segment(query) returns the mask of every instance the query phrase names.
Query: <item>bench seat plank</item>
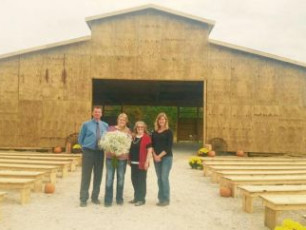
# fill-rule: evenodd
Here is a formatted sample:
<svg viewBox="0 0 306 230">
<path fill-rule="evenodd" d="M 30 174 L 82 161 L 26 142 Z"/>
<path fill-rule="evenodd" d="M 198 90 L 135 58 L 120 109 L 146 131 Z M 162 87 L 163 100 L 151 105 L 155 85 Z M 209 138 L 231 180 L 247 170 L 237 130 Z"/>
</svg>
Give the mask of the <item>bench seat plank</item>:
<svg viewBox="0 0 306 230">
<path fill-rule="evenodd" d="M 228 187 L 232 189 L 232 195 L 234 198 L 237 194 L 237 187 L 240 185 L 274 185 L 279 184 L 283 185 L 294 184 L 306 184 L 306 175 L 289 175 L 285 176 L 275 175 L 264 175 L 260 176 L 227 176 L 221 177 L 220 184 L 220 188 L 223 187 Z"/>
<path fill-rule="evenodd" d="M 262 195 L 260 196 L 263 200 L 263 201 L 265 208 L 265 222 L 264 220 L 265 226 L 266 226 L 271 229 L 274 229 L 277 224 L 277 218 L 279 214 L 281 211 L 290 210 L 306 210 L 306 195 Z"/>
<path fill-rule="evenodd" d="M 270 170 L 279 171 L 292 170 L 290 169 L 299 170 L 306 170 L 306 166 L 299 166 L 294 165 L 288 166 L 245 166 L 241 165 L 243 166 L 209 166 L 204 168 L 204 175 L 207 176 L 209 175 L 210 171 L 224 171 L 228 170 L 235 171 L 251 171 L 249 170 L 255 171 Z"/>
<path fill-rule="evenodd" d="M 261 195 L 270 194 L 274 194 L 278 195 L 283 194 L 306 194 L 306 185 L 246 185 L 242 186 L 238 186 L 238 189 L 240 189 L 242 196 L 242 201 L 243 205 L 242 206 L 244 211 L 249 213 L 253 212 L 253 200 L 257 197 Z"/>
<path fill-rule="evenodd" d="M 240 171 L 234 171 L 230 170 L 220 171 L 212 171 L 211 180 L 213 182 L 218 182 L 220 181 L 220 177 L 225 176 L 247 176 L 266 175 L 306 175 L 306 169 L 304 170 L 298 170 L 292 169 L 294 170 L 288 170 L 280 171 L 270 170 L 254 171 L 250 170 Z"/>
<path fill-rule="evenodd" d="M 0 178 L 0 189 L 9 190 L 19 190 L 20 192 L 20 203 L 23 204 L 28 203 L 30 199 L 31 188 L 32 188 L 35 182 L 35 179 L 14 178 Z"/>
</svg>

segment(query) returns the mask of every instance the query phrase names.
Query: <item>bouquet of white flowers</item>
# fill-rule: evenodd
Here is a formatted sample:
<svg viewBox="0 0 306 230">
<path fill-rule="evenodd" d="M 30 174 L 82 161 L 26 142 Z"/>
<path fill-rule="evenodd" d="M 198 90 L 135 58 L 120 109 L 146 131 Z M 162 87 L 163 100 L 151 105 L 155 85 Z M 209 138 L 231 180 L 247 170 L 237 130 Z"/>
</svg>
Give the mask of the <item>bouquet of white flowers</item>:
<svg viewBox="0 0 306 230">
<path fill-rule="evenodd" d="M 99 147 L 105 151 L 107 152 L 114 153 L 116 157 L 117 156 L 128 153 L 129 151 L 132 139 L 131 135 L 128 134 L 123 132 L 117 131 L 110 131 L 112 132 L 108 132 L 104 135 L 102 137 L 99 142 Z"/>
</svg>

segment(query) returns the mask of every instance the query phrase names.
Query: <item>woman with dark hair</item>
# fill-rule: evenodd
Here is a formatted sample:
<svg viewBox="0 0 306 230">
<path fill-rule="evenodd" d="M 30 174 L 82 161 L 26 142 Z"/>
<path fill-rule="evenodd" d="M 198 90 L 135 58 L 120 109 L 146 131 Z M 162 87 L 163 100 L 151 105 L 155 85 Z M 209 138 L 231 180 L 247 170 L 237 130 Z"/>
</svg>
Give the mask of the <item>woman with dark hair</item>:
<svg viewBox="0 0 306 230">
<path fill-rule="evenodd" d="M 153 155 L 155 168 L 158 180 L 158 198 L 159 202 L 156 204 L 159 206 L 166 206 L 170 204 L 170 190 L 169 177 L 170 171 L 172 167 L 173 157 L 172 148 L 173 140 L 173 136 L 172 132 L 169 128 L 168 119 L 166 113 L 160 113 L 157 117 L 154 124 L 156 130 L 152 133 L 152 137 Z"/>
<path fill-rule="evenodd" d="M 142 121 L 136 121 L 134 128 L 134 138 L 133 138 L 130 150 L 129 161 L 131 168 L 131 178 L 134 190 L 134 199 L 129 202 L 136 205 L 134 206 L 140 206 L 145 204 L 146 188 L 147 169 L 149 168 L 150 161 L 150 157 L 152 153 L 151 140 L 150 136 L 147 133 L 147 128 L 146 124 Z"/>
</svg>

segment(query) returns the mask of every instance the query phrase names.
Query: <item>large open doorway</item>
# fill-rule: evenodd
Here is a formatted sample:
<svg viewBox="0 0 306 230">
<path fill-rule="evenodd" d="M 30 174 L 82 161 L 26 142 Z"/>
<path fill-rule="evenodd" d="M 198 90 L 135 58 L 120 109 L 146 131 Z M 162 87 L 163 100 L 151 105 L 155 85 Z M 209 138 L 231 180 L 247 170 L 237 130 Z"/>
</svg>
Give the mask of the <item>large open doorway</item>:
<svg viewBox="0 0 306 230">
<path fill-rule="evenodd" d="M 143 120 L 148 124 L 149 130 L 153 130 L 153 123 L 156 116 L 159 112 L 166 112 L 169 118 L 171 126 L 173 130 L 176 141 L 203 141 L 203 99 L 204 81 L 168 81 L 134 80 L 125 80 L 93 79 L 93 96 L 92 103 L 95 105 L 102 105 L 104 112 L 103 118 L 111 125 L 115 124 L 117 116 L 120 112 L 126 112 L 129 116 L 131 128 L 136 120 Z"/>
</svg>

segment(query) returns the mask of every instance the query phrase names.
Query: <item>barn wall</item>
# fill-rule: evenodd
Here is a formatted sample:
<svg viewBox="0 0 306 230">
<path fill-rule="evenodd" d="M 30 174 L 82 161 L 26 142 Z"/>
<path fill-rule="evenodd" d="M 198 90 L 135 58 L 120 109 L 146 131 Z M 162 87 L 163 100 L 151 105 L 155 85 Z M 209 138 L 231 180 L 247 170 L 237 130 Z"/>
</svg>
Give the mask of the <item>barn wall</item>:
<svg viewBox="0 0 306 230">
<path fill-rule="evenodd" d="M 207 82 L 207 140 L 210 141 L 215 138 L 221 138 L 225 140 L 230 151 L 234 151 L 241 148 L 254 152 L 284 152 L 303 153 L 306 147 L 305 136 L 306 127 L 305 124 L 306 113 L 305 100 L 306 73 L 305 68 L 303 68 L 262 57 L 244 53 L 213 45 L 210 46 L 210 76 Z"/>
<path fill-rule="evenodd" d="M 234 50 L 208 43 L 209 27 L 205 24 L 154 10 L 145 10 L 139 12 L 121 15 L 91 22 L 91 40 L 17 56 L 0 60 L 0 146 L 40 146 L 49 147 L 57 145 L 64 145 L 65 137 L 78 131 L 82 122 L 90 118 L 92 98 L 92 79 L 128 79 L 205 81 L 206 95 L 205 131 L 205 143 L 219 138 L 226 143 L 228 151 L 234 151 L 239 148 L 253 152 L 291 152 L 302 153 L 306 146 L 306 72 L 305 68 Z"/>
</svg>

